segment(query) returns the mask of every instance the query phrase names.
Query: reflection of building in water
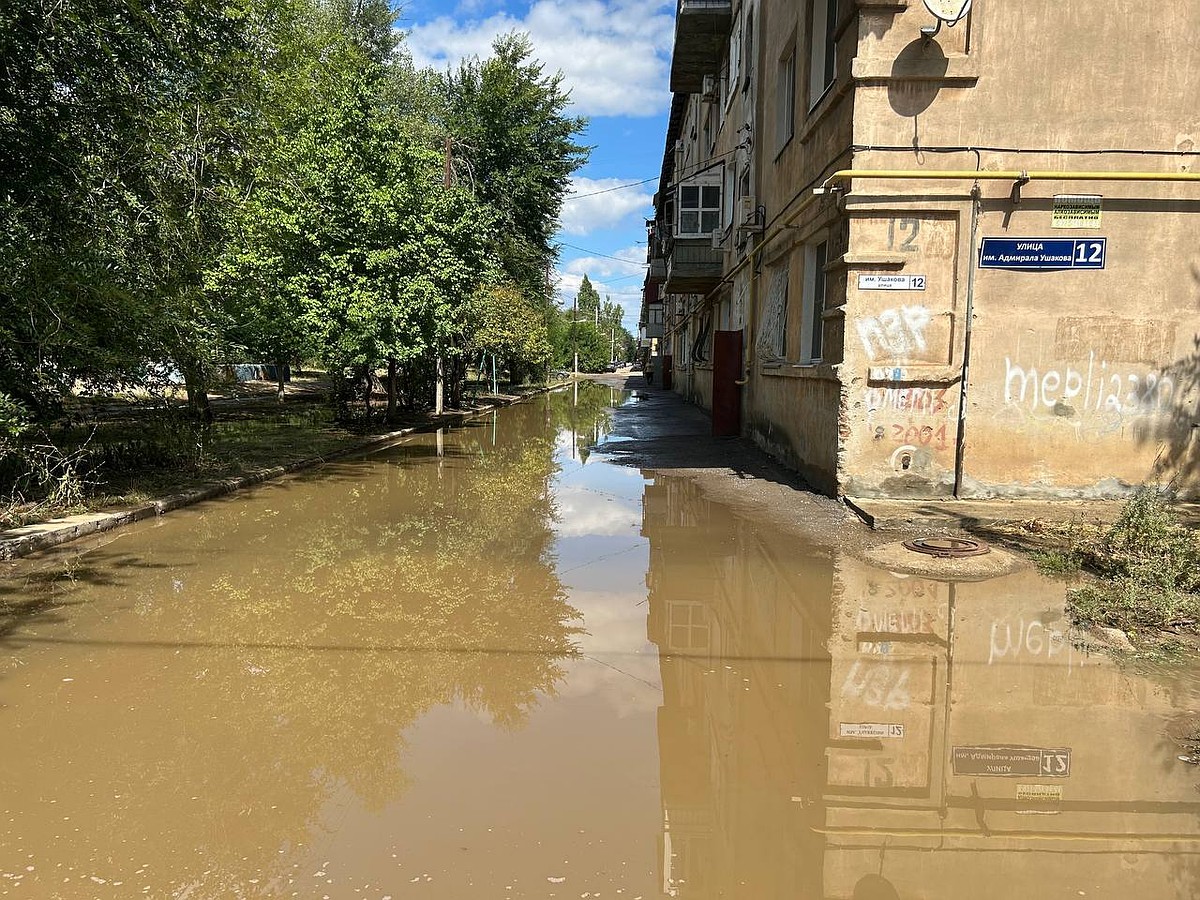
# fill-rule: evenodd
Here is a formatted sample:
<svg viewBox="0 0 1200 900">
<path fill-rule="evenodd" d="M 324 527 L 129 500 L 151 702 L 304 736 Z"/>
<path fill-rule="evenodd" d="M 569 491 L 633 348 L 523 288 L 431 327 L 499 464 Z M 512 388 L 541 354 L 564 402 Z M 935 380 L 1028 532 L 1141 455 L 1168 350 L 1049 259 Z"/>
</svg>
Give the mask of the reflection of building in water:
<svg viewBox="0 0 1200 900">
<path fill-rule="evenodd" d="M 659 719 L 663 813 L 662 864 L 663 891 L 670 896 L 762 898 L 816 896 L 820 890 L 819 846 L 820 797 L 824 784 L 824 739 L 827 718 L 830 563 L 798 552 L 795 544 L 762 535 L 718 505 L 705 502 L 691 481 L 659 477 L 646 489 L 644 532 L 651 542 L 649 636 L 660 649 L 664 700 Z"/>
<path fill-rule="evenodd" d="M 837 622 L 832 647 L 831 709 L 825 864 L 827 897 L 859 897 L 863 877 L 884 877 L 901 897 L 979 897 L 1054 896 L 1187 898 L 1194 896 L 1200 835 L 1194 772 L 1179 764 L 1163 730 L 1173 708 L 1166 690 L 1073 647 L 1059 613 L 1062 591 L 1030 571 L 980 583 L 954 585 L 882 572 L 845 557 L 836 565 Z"/>
<path fill-rule="evenodd" d="M 659 720 L 663 814 L 662 889 L 670 896 L 705 898 L 1000 898 L 1056 896 L 1182 898 L 1196 897 L 1200 836 L 1195 771 L 1179 763 L 1163 729 L 1173 710 L 1167 689 L 1072 647 L 1060 617 L 1062 589 L 1029 571 L 982 583 L 954 585 L 879 571 L 842 554 L 825 561 L 791 539 L 763 532 L 710 501 L 688 480 L 658 477 L 646 490 L 644 532 L 651 542 L 649 636 L 660 648 L 664 698 Z"/>
</svg>

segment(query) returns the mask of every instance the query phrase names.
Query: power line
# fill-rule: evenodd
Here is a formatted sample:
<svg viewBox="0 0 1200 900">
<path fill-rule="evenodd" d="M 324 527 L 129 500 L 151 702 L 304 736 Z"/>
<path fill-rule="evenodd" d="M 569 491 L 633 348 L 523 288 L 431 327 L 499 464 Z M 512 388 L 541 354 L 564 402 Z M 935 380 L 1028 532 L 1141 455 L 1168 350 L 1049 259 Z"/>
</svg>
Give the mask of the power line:
<svg viewBox="0 0 1200 900">
<path fill-rule="evenodd" d="M 618 261 L 631 265 L 637 265 L 645 268 L 647 264 L 643 263 L 638 263 L 630 259 L 613 256 L 564 242 L 559 241 L 559 247 L 567 247 L 590 255 Z"/>
<path fill-rule="evenodd" d="M 571 200 L 584 198 L 621 190 L 659 180 L 659 175 L 649 178 L 583 194 L 569 194 L 565 195 L 564 200 Z"/>
</svg>

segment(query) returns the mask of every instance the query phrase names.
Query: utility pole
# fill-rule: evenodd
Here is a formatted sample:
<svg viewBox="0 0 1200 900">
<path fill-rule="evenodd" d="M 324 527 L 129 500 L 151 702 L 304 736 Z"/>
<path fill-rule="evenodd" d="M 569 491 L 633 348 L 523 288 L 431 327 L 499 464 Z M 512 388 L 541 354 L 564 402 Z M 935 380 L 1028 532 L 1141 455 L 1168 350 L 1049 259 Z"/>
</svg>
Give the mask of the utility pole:
<svg viewBox="0 0 1200 900">
<path fill-rule="evenodd" d="M 436 364 L 435 415 L 441 416 L 444 412 L 445 382 L 445 366 L 444 353 L 439 340 L 436 349 Z M 452 166 L 452 139 L 448 134 L 445 139 L 445 153 L 444 186 L 447 190 L 451 187 L 453 173 Z"/>
<path fill-rule="evenodd" d="M 572 321 L 572 335 L 574 359 L 573 372 L 574 378 L 577 379 L 579 372 L 578 347 L 577 334 L 577 316 L 578 294 L 573 298 Z"/>
</svg>

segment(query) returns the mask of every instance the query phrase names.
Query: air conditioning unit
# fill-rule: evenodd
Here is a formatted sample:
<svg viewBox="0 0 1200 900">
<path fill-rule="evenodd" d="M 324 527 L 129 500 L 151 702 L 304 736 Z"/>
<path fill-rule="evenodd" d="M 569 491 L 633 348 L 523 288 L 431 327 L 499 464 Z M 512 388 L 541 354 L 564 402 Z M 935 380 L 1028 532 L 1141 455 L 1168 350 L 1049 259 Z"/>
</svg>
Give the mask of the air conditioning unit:
<svg viewBox="0 0 1200 900">
<path fill-rule="evenodd" d="M 759 221 L 758 207 L 754 196 L 744 196 L 738 200 L 736 221 L 740 229 L 753 232 L 762 231 L 765 223 Z"/>
<path fill-rule="evenodd" d="M 713 250 L 721 250 L 725 242 L 726 234 L 723 230 L 718 229 L 711 234 Z"/>
<path fill-rule="evenodd" d="M 701 99 L 706 102 L 715 103 L 719 101 L 719 87 L 716 75 L 704 75 L 702 83 L 702 94 Z"/>
</svg>

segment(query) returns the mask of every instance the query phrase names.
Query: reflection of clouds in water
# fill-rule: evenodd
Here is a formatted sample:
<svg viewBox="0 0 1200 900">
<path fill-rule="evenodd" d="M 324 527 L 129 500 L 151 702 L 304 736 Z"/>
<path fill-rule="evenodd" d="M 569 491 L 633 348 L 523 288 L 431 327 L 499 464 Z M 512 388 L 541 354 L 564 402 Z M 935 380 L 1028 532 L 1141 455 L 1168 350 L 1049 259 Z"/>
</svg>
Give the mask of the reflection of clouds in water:
<svg viewBox="0 0 1200 900">
<path fill-rule="evenodd" d="M 657 688 L 661 681 L 657 651 L 646 635 L 646 610 L 644 594 L 589 591 L 574 591 L 569 602 L 582 613 L 586 634 L 578 636 L 580 651 L 584 658 L 567 662 L 568 673 L 558 691 L 560 697 L 568 698 L 596 694 L 602 696 L 620 717 L 656 711 L 661 702 L 661 690 Z"/>
<path fill-rule="evenodd" d="M 559 519 L 554 528 L 560 536 L 570 537 L 587 535 L 608 536 L 636 534 L 641 524 L 641 511 L 637 505 L 628 501 L 610 496 L 582 486 L 563 485 L 555 492 Z"/>
</svg>

